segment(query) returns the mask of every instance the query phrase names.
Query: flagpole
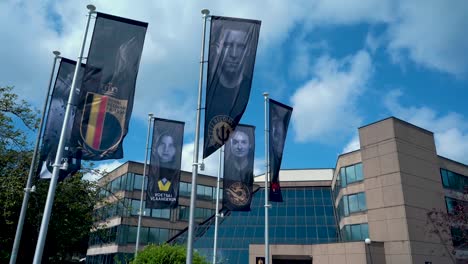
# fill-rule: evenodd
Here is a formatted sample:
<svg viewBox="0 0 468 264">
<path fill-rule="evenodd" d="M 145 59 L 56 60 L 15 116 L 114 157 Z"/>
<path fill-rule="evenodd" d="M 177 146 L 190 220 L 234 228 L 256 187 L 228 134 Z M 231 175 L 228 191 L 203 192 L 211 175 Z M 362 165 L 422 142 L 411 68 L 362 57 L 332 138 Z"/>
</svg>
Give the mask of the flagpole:
<svg viewBox="0 0 468 264">
<path fill-rule="evenodd" d="M 269 203 L 268 183 L 269 171 L 269 153 L 268 149 L 269 143 L 268 117 L 268 111 L 267 113 L 268 105 L 268 96 L 269 96 L 268 92 L 264 92 L 263 94 L 265 101 L 265 107 L 264 105 L 265 113 L 265 168 L 265 182 L 264 180 L 265 188 L 264 186 L 265 194 L 265 264 L 269 264 L 269 225 L 268 210 L 271 206 Z"/>
<path fill-rule="evenodd" d="M 143 174 L 143 178 L 141 188 L 140 204 L 138 221 L 137 234 L 135 250 L 134 258 L 136 259 L 138 254 L 139 243 L 140 237 L 141 224 L 143 211 L 143 202 L 145 179 L 146 177 L 147 159 L 149 147 L 149 141 L 151 129 L 151 122 L 153 119 L 153 113 L 149 113 L 148 116 L 148 127 L 146 143 L 145 152 L 145 156 Z"/>
<path fill-rule="evenodd" d="M 223 145 L 220 150 L 219 155 L 219 163 L 217 180 L 216 203 L 215 225 L 214 236 L 213 257 L 213 264 L 216 264 L 217 252 L 217 241 L 218 233 L 219 217 L 222 217 L 219 213 L 219 200 L 220 184 L 220 180 L 221 176 L 223 173 L 224 165 L 223 163 L 224 145 Z"/>
<path fill-rule="evenodd" d="M 207 9 L 202 9 L 201 12 L 203 15 L 203 22 L 202 41 L 201 50 L 199 83 L 198 92 L 198 99 L 196 121 L 195 137 L 193 157 L 192 172 L 192 178 L 190 208 L 187 245 L 187 253 L 186 264 L 192 264 L 193 252 L 193 247 L 194 215 L 196 203 L 196 189 L 198 169 L 199 164 L 198 161 L 199 141 L 200 125 L 200 115 L 201 109 L 202 89 L 203 76 L 204 58 L 205 40 L 206 28 L 206 20 L 209 15 L 210 11 Z"/>
<path fill-rule="evenodd" d="M 43 126 L 44 122 L 45 114 L 48 104 L 52 87 L 53 78 L 57 61 L 60 57 L 60 51 L 53 51 L 54 56 L 55 55 L 51 73 L 50 75 L 47 93 L 43 108 L 38 131 L 35 145 L 33 155 L 27 180 L 26 187 L 24 190 L 25 194 L 23 200 L 20 215 L 18 222 L 16 234 L 10 259 L 10 264 L 16 263 L 23 227 L 29 199 L 31 192 L 34 192 L 31 187 L 34 170 L 36 162 L 37 153 L 39 149 L 40 140 L 42 135 Z"/>
<path fill-rule="evenodd" d="M 65 145 L 65 135 L 67 131 L 67 126 L 71 114 L 73 98 L 74 98 L 76 82 L 81 64 L 91 17 L 95 10 L 96 9 L 94 5 L 87 5 L 87 9 L 89 10 L 89 14 L 84 35 L 82 44 L 80 50 L 80 54 L 77 61 L 73 78 L 70 90 L 70 93 L 66 109 L 56 156 L 53 166 L 53 170 L 44 211 L 37 244 L 34 257 L 33 263 L 37 264 L 41 263 L 50 217 L 54 200 L 55 192 L 62 160 L 63 152 Z"/>
</svg>

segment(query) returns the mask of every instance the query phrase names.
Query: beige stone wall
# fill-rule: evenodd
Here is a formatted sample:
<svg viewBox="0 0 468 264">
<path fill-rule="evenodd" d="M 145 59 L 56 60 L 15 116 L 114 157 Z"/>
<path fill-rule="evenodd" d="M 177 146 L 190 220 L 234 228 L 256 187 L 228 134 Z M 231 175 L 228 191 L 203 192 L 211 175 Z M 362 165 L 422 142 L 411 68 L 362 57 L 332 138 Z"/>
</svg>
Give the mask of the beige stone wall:
<svg viewBox="0 0 468 264">
<path fill-rule="evenodd" d="M 428 131 L 394 118 L 390 118 L 361 128 L 359 130 L 364 173 L 370 237 L 373 241 L 380 241 L 384 242 L 387 263 L 393 264 L 414 263 L 423 263 L 430 260 L 434 263 L 452 263 L 446 248 L 435 235 L 431 233 L 428 225 L 427 212 L 433 209 L 445 209 L 444 196 L 439 170 L 439 164 L 432 132 Z"/>
<path fill-rule="evenodd" d="M 373 243 L 367 247 L 364 242 L 349 242 L 345 243 L 337 243 L 308 245 L 270 245 L 270 262 L 275 259 L 288 259 L 288 255 L 290 259 L 305 259 L 312 258 L 311 263 L 316 264 L 364 264 L 368 263 L 379 264 L 386 264 L 384 254 L 385 256 L 383 245 L 382 243 Z M 256 257 L 264 256 L 264 245 L 258 244 L 251 244 L 249 247 L 249 263 L 254 264 Z M 372 255 L 372 262 L 369 260 Z"/>
</svg>

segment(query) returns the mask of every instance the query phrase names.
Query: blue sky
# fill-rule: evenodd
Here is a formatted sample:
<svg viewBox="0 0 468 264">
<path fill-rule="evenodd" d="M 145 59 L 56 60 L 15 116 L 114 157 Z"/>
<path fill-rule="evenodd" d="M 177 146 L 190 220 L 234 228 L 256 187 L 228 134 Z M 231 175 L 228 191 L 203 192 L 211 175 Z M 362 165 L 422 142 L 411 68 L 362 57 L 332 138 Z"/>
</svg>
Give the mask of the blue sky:
<svg viewBox="0 0 468 264">
<path fill-rule="evenodd" d="M 468 164 L 468 48 L 468 36 L 465 32 L 468 25 L 468 2 L 463 0 L 445 1 L 343 1 L 335 0 L 281 1 L 270 0 L 256 1 L 101 1 L 91 2 L 102 12 L 148 22 L 149 26 L 139 73 L 132 119 L 124 146 L 125 159 L 99 163 L 100 168 L 110 168 L 128 160 L 143 161 L 147 124 L 147 113 L 152 112 L 159 117 L 186 121 L 183 159 L 184 169 L 189 169 L 192 160 L 202 24 L 200 9 L 209 8 L 214 15 L 248 18 L 262 20 L 253 84 L 249 104 L 241 123 L 256 125 L 256 172 L 264 171 L 263 92 L 268 91 L 272 98 L 295 107 L 285 147 L 283 168 L 323 168 L 334 167 L 338 154 L 358 148 L 357 127 L 391 116 L 395 116 L 434 132 L 439 155 Z M 41 109 L 52 60 L 52 50 L 60 50 L 65 58 L 76 59 L 86 20 L 86 1 L 7 1 L 0 2 L 0 33 L 3 37 L 0 55 L 4 62 L 0 66 L 0 85 L 14 85 L 16 93 Z M 216 174 L 217 153 L 206 161 L 208 174 Z"/>
</svg>

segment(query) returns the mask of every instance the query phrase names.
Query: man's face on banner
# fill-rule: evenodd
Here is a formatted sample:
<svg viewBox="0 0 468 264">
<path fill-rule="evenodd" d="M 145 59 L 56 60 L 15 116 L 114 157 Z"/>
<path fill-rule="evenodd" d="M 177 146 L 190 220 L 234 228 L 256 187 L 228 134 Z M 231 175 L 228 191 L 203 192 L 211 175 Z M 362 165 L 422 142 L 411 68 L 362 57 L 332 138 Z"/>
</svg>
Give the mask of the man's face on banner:
<svg viewBox="0 0 468 264">
<path fill-rule="evenodd" d="M 160 161 L 164 163 L 171 162 L 174 160 L 175 152 L 176 150 L 174 145 L 174 141 L 172 137 L 168 135 L 164 135 L 161 139 L 157 147 L 157 151 Z"/>
<path fill-rule="evenodd" d="M 273 146 L 275 152 L 278 157 L 279 155 L 283 149 L 284 143 L 284 139 L 283 141 L 284 135 L 284 130 L 283 125 L 281 121 L 278 121 L 274 122 L 273 120 L 272 132 L 271 130 L 272 136 L 272 138 L 274 142 L 269 143 L 274 145 Z"/>
<path fill-rule="evenodd" d="M 250 141 L 248 136 L 245 132 L 239 131 L 235 131 L 234 134 L 231 139 L 231 151 L 234 156 L 240 158 L 246 157 L 249 152 L 250 148 Z"/>
<path fill-rule="evenodd" d="M 233 88 L 239 85 L 242 80 L 243 74 L 243 66 L 247 52 L 247 33 L 243 31 L 239 30 L 227 30 L 224 31 L 220 40 L 218 53 L 220 53 L 222 61 L 221 80 L 222 84 L 227 88 Z"/>
</svg>

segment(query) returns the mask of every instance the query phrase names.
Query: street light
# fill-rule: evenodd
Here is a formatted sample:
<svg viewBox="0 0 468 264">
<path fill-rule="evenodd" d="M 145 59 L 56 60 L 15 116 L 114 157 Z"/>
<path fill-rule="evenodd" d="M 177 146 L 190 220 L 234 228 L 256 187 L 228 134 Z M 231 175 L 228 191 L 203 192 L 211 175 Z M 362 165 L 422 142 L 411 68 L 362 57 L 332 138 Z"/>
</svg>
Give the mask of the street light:
<svg viewBox="0 0 468 264">
<path fill-rule="evenodd" d="M 369 252 L 370 259 L 370 263 L 373 264 L 373 260 L 371 251 L 370 246 L 371 242 L 372 242 L 370 238 L 366 238 L 364 241 L 366 245 Z"/>
</svg>

